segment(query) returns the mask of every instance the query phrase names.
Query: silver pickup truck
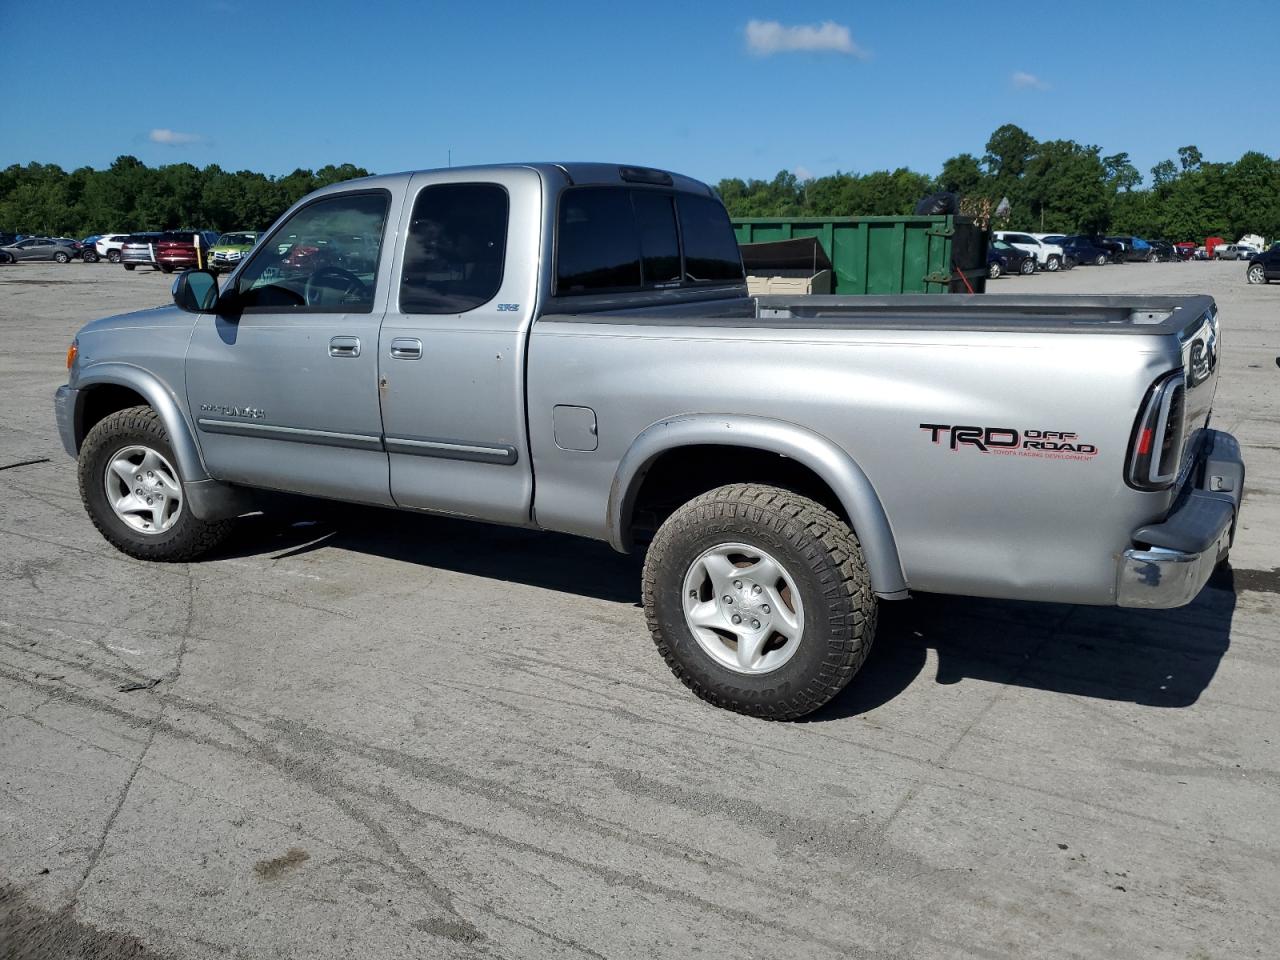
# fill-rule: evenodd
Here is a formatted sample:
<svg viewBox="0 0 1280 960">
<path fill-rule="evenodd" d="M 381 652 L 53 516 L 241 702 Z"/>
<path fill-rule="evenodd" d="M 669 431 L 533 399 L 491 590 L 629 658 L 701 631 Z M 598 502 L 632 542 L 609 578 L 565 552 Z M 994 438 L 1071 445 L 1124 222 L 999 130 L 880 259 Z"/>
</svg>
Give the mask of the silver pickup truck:
<svg viewBox="0 0 1280 960">
<path fill-rule="evenodd" d="M 438 170 L 368 178 L 321 189 L 292 207 L 221 286 L 211 273 L 189 270 L 174 281 L 174 305 L 95 321 L 78 332 L 54 406 L 65 448 L 79 463 L 80 492 L 103 537 L 134 558 L 189 561 L 217 546 L 235 517 L 260 508 L 255 491 L 279 491 L 559 531 L 607 541 L 620 551 L 647 549 L 641 592 L 655 643 L 677 676 L 707 701 L 764 718 L 796 718 L 826 703 L 859 671 L 873 639 L 878 602 L 920 591 L 1133 607 L 1175 607 L 1194 598 L 1231 544 L 1245 474 L 1236 441 L 1209 427 L 1219 351 L 1218 314 L 1210 297 L 748 297 L 735 238 L 722 204 L 705 184 L 654 169 L 597 164 L 533 164 Z"/>
</svg>

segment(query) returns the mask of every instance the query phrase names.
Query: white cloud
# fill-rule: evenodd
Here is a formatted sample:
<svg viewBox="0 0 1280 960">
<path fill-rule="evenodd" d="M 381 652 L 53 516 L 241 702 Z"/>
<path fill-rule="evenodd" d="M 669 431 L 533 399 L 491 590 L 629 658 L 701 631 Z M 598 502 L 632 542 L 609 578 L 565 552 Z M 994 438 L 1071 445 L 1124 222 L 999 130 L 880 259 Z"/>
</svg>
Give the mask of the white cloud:
<svg viewBox="0 0 1280 960">
<path fill-rule="evenodd" d="M 1011 76 L 1011 81 L 1014 87 L 1018 89 L 1024 89 L 1045 90 L 1049 89 L 1049 85 L 1041 79 L 1035 75 L 1024 71 L 1015 71 Z"/>
<path fill-rule="evenodd" d="M 205 142 L 206 137 L 200 134 L 174 131 L 166 128 L 157 128 L 150 131 L 148 138 L 151 142 L 171 146 L 183 146 Z"/>
<path fill-rule="evenodd" d="M 792 171 L 799 181 L 804 181 L 814 179 L 814 174 L 807 168 L 801 165 L 796 167 Z"/>
<path fill-rule="evenodd" d="M 828 21 L 816 26 L 810 25 L 785 26 L 776 21 L 762 21 L 752 19 L 746 26 L 747 47 L 750 52 L 759 56 L 770 56 L 778 53 L 815 51 L 840 53 L 862 59 L 868 58 L 868 52 L 855 43 L 847 26 Z"/>
</svg>

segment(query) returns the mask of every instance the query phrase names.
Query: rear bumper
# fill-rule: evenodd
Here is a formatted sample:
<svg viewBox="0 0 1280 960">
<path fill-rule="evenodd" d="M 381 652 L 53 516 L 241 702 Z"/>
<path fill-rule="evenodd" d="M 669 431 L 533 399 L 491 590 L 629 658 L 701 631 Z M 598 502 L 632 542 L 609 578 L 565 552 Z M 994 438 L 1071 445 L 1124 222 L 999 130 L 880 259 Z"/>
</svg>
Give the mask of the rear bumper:
<svg viewBox="0 0 1280 960">
<path fill-rule="evenodd" d="M 1230 434 L 1211 430 L 1197 467 L 1199 483 L 1182 498 L 1164 521 L 1139 528 L 1132 534 L 1133 546 L 1121 555 L 1117 580 L 1117 604 L 1125 607 L 1170 608 L 1185 605 L 1196 597 L 1232 544 L 1244 485 L 1245 469 L 1237 441 Z"/>
</svg>

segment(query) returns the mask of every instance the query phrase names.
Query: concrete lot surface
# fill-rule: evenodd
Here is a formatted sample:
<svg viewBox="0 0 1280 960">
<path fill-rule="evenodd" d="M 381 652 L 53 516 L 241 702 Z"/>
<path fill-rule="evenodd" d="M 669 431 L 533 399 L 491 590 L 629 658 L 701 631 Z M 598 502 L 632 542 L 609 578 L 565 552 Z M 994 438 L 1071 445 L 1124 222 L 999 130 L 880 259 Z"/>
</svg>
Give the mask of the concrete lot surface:
<svg viewBox="0 0 1280 960">
<path fill-rule="evenodd" d="M 1246 287 L 1242 264 L 1120 265 L 993 282 L 993 292 L 1212 292 L 1221 306 L 1226 346 L 1215 422 L 1241 439 L 1251 474 L 1234 561 L 1188 609 L 1154 613 L 924 596 L 885 607 L 876 650 L 852 688 L 808 723 L 764 723 L 706 707 L 672 678 L 645 634 L 636 562 L 586 541 L 368 510 L 312 506 L 252 523 L 216 559 L 188 566 L 150 565 L 121 556 L 97 535 L 80 506 L 73 463 L 60 451 L 50 407 L 69 339 L 86 319 L 167 300 L 167 277 L 80 264 L 0 268 L 0 886 L 0 957 L 465 958 L 1217 958 L 1274 957 L 1280 949 L 1280 654 L 1276 649 L 1280 520 L 1280 286 Z"/>
</svg>

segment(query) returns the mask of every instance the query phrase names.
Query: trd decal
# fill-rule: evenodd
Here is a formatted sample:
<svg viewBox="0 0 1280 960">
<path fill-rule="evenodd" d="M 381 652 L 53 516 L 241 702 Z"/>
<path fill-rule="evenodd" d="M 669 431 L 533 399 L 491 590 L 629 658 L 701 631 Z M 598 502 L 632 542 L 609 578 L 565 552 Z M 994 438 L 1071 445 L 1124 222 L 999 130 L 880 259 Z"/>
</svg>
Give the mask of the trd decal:
<svg viewBox="0 0 1280 960">
<path fill-rule="evenodd" d="M 920 429 L 928 432 L 933 444 L 946 444 L 952 452 L 962 447 L 971 448 L 984 453 L 1064 459 L 1090 459 L 1099 452 L 1095 445 L 1081 442 L 1076 433 L 1046 430 L 1019 430 L 1013 428 L 920 423 Z"/>
</svg>

